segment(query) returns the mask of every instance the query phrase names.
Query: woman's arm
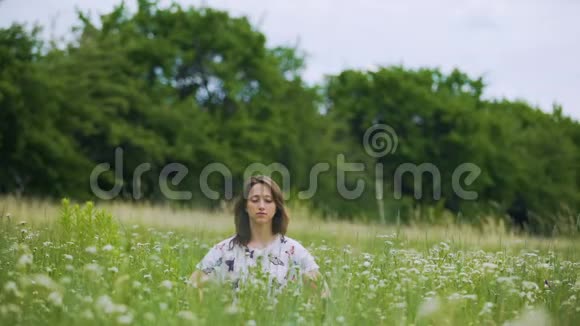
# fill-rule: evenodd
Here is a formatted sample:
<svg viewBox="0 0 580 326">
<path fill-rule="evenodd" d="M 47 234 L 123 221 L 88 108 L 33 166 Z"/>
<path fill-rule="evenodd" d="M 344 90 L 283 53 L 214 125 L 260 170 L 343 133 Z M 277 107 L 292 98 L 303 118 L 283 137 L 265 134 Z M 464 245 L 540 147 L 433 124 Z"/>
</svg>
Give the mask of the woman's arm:
<svg viewBox="0 0 580 326">
<path fill-rule="evenodd" d="M 305 286 L 307 286 L 313 289 L 318 289 L 320 284 L 321 290 L 321 298 L 328 298 L 330 295 L 330 291 L 326 282 L 322 276 L 319 271 L 319 267 L 311 253 L 299 243 L 296 243 L 294 249 L 295 257 L 301 268 L 302 280 Z"/>
<path fill-rule="evenodd" d="M 200 270 L 195 270 L 192 274 L 190 278 L 190 284 L 193 288 L 197 288 L 200 301 L 203 301 L 203 285 L 209 280 L 209 276 L 207 274 Z"/>
<path fill-rule="evenodd" d="M 193 287 L 197 288 L 201 288 L 209 279 L 209 277 L 207 274 L 200 270 L 195 270 L 192 274 L 190 278 L 190 283 Z"/>
<path fill-rule="evenodd" d="M 223 254 L 223 247 L 222 242 L 212 247 L 208 252 L 196 266 L 196 270 L 192 273 L 189 280 L 189 284 L 193 287 L 198 289 L 200 300 L 204 299 L 203 298 L 203 291 L 202 291 L 204 284 L 210 280 L 211 276 L 210 274 L 218 272 L 215 270 L 221 265 Z"/>
<path fill-rule="evenodd" d="M 319 284 L 321 283 L 321 297 L 324 298 L 329 298 L 331 294 L 330 290 L 326 282 L 322 277 L 318 269 L 316 269 L 311 271 L 304 274 L 304 280 L 305 284 L 309 286 L 313 289 L 317 289 Z"/>
</svg>

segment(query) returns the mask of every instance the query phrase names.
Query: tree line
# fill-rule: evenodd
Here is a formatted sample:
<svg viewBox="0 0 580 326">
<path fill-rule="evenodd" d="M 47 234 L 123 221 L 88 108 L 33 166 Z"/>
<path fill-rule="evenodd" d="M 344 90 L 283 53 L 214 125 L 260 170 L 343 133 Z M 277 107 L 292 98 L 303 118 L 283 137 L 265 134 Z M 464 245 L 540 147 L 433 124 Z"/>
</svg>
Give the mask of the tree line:
<svg viewBox="0 0 580 326">
<path fill-rule="evenodd" d="M 154 201 L 166 200 L 158 178 L 168 164 L 179 163 L 189 171 L 178 184 L 168 184 L 171 189 L 193 191 L 189 205 L 216 206 L 220 202 L 206 197 L 199 186 L 201 173 L 210 163 L 221 162 L 231 174 L 238 193 L 246 168 L 253 163 L 280 163 L 290 172 L 292 198 L 311 185 L 312 167 L 321 162 L 329 164 L 326 172 L 318 174 L 316 193 L 303 203 L 325 215 L 356 219 L 382 219 L 386 222 L 437 221 L 451 215 L 457 222 L 476 222 L 488 216 L 512 221 L 514 225 L 538 233 L 578 231 L 580 198 L 580 123 L 564 115 L 558 104 L 550 114 L 521 101 L 482 98 L 485 83 L 456 69 L 448 73 L 432 68 L 411 69 L 401 66 L 381 67 L 373 71 L 345 70 L 314 86 L 301 79 L 307 61 L 301 50 L 293 47 L 268 47 L 265 36 L 244 17 L 233 17 L 225 12 L 208 8 L 182 7 L 176 4 L 161 8 L 155 1 L 139 0 L 136 12 L 119 5 L 96 22 L 80 12 L 74 39 L 65 43 L 44 42 L 38 29 L 16 24 L 0 30 L 0 192 L 28 196 L 70 197 L 84 200 L 95 198 L 88 179 L 97 164 L 108 162 L 112 170 L 99 176 L 98 185 L 107 190 L 115 186 L 115 148 L 123 149 L 121 199 L 134 199 L 131 195 L 138 186 L 143 199 Z M 387 124 L 396 132 L 397 150 L 377 158 L 369 155 L 362 143 L 369 126 Z M 337 188 L 337 173 L 344 170 L 344 163 L 337 159 L 339 154 L 349 162 L 364 164 L 366 170 L 345 174 L 345 188 L 354 189 L 360 180 L 376 191 L 378 177 L 383 196 L 378 203 L 375 191 L 365 191 L 355 199 L 345 199 Z M 476 201 L 463 199 L 452 186 L 453 170 L 467 161 L 482 170 L 476 179 L 464 188 L 477 193 Z M 438 167 L 441 183 L 434 186 L 434 178 L 426 173 L 420 180 L 409 173 L 401 177 L 400 196 L 393 196 L 393 175 L 402 164 L 428 164 Z M 224 190 L 224 178 L 216 173 L 208 177 L 209 187 Z M 133 177 L 136 167 L 149 162 L 148 169 L 135 184 Z M 379 163 L 382 167 L 380 175 L 374 168 Z M 424 195 L 414 196 L 419 186 Z"/>
</svg>

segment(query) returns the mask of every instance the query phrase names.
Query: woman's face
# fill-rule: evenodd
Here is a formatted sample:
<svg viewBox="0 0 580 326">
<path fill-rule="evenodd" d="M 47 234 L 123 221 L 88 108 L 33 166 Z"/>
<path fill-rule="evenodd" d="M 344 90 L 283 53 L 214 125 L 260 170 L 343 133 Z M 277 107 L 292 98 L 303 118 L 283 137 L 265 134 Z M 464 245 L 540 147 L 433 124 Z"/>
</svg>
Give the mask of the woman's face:
<svg viewBox="0 0 580 326">
<path fill-rule="evenodd" d="M 264 224 L 271 223 L 272 220 L 276 211 L 276 205 L 273 198 L 271 190 L 269 186 L 261 183 L 256 183 L 250 190 L 248 196 L 246 209 L 251 221 L 257 224 Z"/>
</svg>

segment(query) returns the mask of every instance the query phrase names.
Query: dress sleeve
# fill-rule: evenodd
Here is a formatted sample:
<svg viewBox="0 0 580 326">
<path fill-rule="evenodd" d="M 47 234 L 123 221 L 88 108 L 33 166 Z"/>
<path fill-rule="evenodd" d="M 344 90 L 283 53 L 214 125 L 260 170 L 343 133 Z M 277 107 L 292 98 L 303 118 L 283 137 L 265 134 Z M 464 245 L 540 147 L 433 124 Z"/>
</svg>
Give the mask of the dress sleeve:
<svg viewBox="0 0 580 326">
<path fill-rule="evenodd" d="M 221 243 L 212 247 L 209 251 L 196 266 L 197 269 L 202 271 L 206 274 L 210 274 L 216 270 L 222 263 L 223 259 L 223 246 L 220 247 Z"/>
<path fill-rule="evenodd" d="M 296 257 L 300 266 L 301 273 L 307 273 L 319 269 L 319 267 L 315 261 L 314 257 L 313 257 L 309 251 L 305 249 L 302 245 L 298 245 L 296 249 L 297 249 Z"/>
</svg>

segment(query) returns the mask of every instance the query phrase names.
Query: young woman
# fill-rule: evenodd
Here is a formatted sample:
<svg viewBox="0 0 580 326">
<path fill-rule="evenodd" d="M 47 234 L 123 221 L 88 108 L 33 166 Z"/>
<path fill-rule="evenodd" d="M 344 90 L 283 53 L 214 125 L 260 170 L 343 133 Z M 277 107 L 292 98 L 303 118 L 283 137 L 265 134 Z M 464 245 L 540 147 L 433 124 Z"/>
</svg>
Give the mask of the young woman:
<svg viewBox="0 0 580 326">
<path fill-rule="evenodd" d="M 266 176 L 253 176 L 246 182 L 242 195 L 235 205 L 235 222 L 236 234 L 216 244 L 205 256 L 197 266 L 197 270 L 193 273 L 191 280 L 194 285 L 198 285 L 202 282 L 212 278 L 221 281 L 231 282 L 236 286 L 252 275 L 248 272 L 253 268 L 260 268 L 268 275 L 271 282 L 276 282 L 280 285 L 284 285 L 289 281 L 303 279 L 314 281 L 319 277 L 319 267 L 312 256 L 301 244 L 285 235 L 288 227 L 289 218 L 284 205 L 283 195 L 278 185 L 270 178 Z M 315 282 L 310 282 L 313 287 Z"/>
</svg>

